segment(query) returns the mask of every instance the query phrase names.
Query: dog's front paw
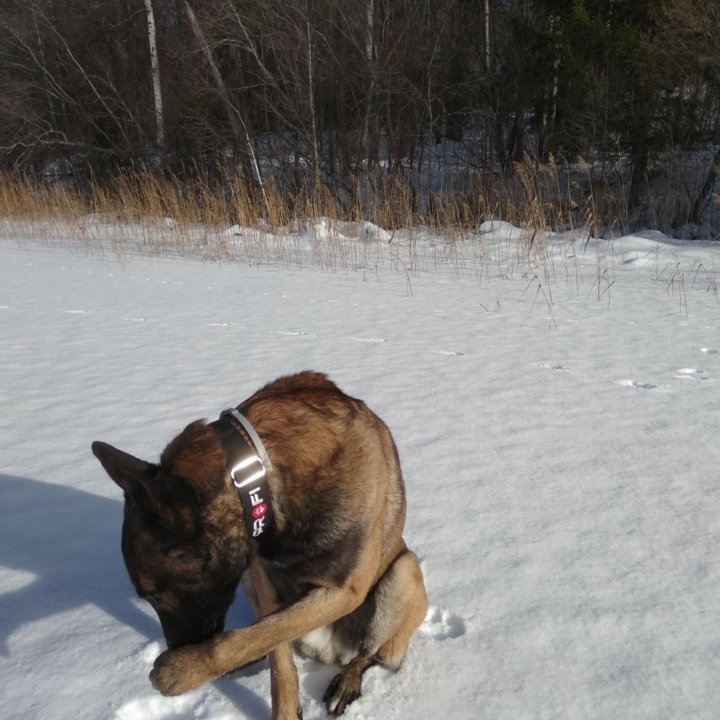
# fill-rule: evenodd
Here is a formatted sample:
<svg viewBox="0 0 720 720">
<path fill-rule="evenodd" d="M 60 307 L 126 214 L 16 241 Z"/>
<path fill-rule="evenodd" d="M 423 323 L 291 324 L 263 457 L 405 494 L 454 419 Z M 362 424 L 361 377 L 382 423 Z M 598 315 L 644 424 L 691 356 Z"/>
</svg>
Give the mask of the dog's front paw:
<svg viewBox="0 0 720 720">
<path fill-rule="evenodd" d="M 166 696 L 173 696 L 186 693 L 213 678 L 204 671 L 205 665 L 204 659 L 197 649 L 190 647 L 165 651 L 155 661 L 154 666 L 149 676 L 153 687 L 162 694 Z"/>
</svg>

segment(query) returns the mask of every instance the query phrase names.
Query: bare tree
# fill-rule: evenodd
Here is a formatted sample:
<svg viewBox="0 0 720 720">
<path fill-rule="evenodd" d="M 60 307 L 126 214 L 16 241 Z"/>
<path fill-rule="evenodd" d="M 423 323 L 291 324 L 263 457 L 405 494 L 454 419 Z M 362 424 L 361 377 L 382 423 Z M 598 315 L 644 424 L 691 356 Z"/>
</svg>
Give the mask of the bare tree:
<svg viewBox="0 0 720 720">
<path fill-rule="evenodd" d="M 163 111 L 162 88 L 156 36 L 156 30 L 155 19 L 152 0 L 144 0 L 147 18 L 148 40 L 150 55 L 152 84 L 155 113 L 156 135 L 156 143 L 161 149 L 165 144 L 165 127 Z"/>
<path fill-rule="evenodd" d="M 690 222 L 699 223 L 706 208 L 710 202 L 720 174 L 720 150 L 717 145 L 720 140 L 720 49 L 716 41 L 720 33 L 720 8 L 717 3 L 708 3 L 697 0 L 671 0 L 668 7 L 667 23 L 661 36 L 665 50 L 680 88 L 676 94 L 679 124 L 689 124 L 684 128 L 675 127 L 675 131 L 680 130 L 688 145 L 693 145 L 691 134 L 696 134 L 700 142 L 715 143 L 716 148 L 708 165 L 705 177 L 691 202 L 689 217 Z"/>
<path fill-rule="evenodd" d="M 491 16 L 490 5 L 490 0 L 484 0 L 484 64 L 486 73 L 490 73 L 491 63 L 490 27 Z"/>
<path fill-rule="evenodd" d="M 311 23 L 311 0 L 306 0 L 305 5 L 305 25 L 307 41 L 306 55 L 307 59 L 307 81 L 308 105 L 310 113 L 311 129 L 312 153 L 313 160 L 314 180 L 316 185 L 320 185 L 320 159 L 318 141 L 318 130 L 316 114 L 315 97 L 315 69 L 313 33 Z"/>
<path fill-rule="evenodd" d="M 253 174 L 260 188 L 266 209 L 269 205 L 257 159 L 247 126 L 237 108 L 233 105 L 231 97 L 210 49 L 203 31 L 191 6 L 186 0 L 185 5 L 185 10 L 197 39 L 212 73 L 216 85 L 225 105 L 229 122 L 233 130 L 234 135 L 238 142 L 244 141 L 247 152 L 252 165 Z"/>
</svg>

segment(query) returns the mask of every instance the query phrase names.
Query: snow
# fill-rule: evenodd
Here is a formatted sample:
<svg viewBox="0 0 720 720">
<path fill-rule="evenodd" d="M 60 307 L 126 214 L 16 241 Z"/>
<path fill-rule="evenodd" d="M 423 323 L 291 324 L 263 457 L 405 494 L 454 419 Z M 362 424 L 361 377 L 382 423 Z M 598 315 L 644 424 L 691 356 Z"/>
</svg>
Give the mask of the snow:
<svg viewBox="0 0 720 720">
<path fill-rule="evenodd" d="M 0 662 L 0 717 L 12 719 L 135 720 L 269 718 L 269 673 L 265 661 L 176 699 L 154 693 L 146 677 L 163 644 L 159 624 L 148 606 L 134 597 L 120 555 L 121 496 L 90 453 L 90 442 L 101 438 L 146 459 L 156 459 L 167 441 L 195 417 L 213 418 L 274 377 L 307 367 L 327 372 L 345 390 L 364 399 L 392 428 L 403 462 L 409 502 L 406 539 L 422 560 L 431 607 L 397 676 L 377 668 L 365 675 L 364 694 L 346 713 L 346 718 L 638 719 L 716 720 L 720 715 L 720 508 L 718 431 L 720 422 L 720 310 L 716 281 L 720 247 L 673 243 L 663 236 L 640 234 L 606 243 L 581 237 L 549 236 L 533 258 L 516 244 L 527 232 L 494 222 L 479 229 L 480 250 L 467 244 L 441 246 L 432 234 L 385 233 L 364 225 L 336 228 L 335 242 L 376 244 L 365 258 L 411 245 L 423 264 L 381 262 L 372 271 L 324 262 L 248 264 L 144 257 L 135 252 L 83 252 L 80 244 L 0 241 Z M 334 670 L 298 659 L 305 720 L 325 717 L 321 696 Z M 297 235 L 307 253 L 333 230 L 322 223 Z M 251 613 L 241 596 L 231 610 L 230 625 L 248 624 Z"/>
</svg>

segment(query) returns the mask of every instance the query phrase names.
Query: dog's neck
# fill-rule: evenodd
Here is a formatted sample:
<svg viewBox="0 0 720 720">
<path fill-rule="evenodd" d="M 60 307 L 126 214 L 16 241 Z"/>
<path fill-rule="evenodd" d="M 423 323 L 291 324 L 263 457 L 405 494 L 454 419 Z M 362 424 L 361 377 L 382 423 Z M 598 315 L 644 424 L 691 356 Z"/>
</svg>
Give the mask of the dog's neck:
<svg viewBox="0 0 720 720">
<path fill-rule="evenodd" d="M 273 515 L 268 477 L 271 470 L 270 460 L 261 440 L 248 420 L 237 409 L 229 409 L 222 412 L 220 418 L 212 424 L 218 433 L 221 444 L 226 451 L 227 469 L 230 479 L 240 498 L 243 508 L 248 538 L 257 540 L 268 531 L 272 523 Z"/>
</svg>

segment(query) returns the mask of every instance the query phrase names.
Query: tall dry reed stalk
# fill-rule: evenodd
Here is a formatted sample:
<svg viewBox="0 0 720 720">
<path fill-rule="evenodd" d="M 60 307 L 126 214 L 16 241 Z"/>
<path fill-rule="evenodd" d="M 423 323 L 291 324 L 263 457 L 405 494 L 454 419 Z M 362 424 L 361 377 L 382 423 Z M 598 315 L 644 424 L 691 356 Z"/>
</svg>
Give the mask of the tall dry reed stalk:
<svg viewBox="0 0 720 720">
<path fill-rule="evenodd" d="M 0 228 L 0 236 L 42 237 L 47 240 L 79 241 L 91 250 L 99 252 L 109 236 L 113 249 L 158 254 L 191 254 L 213 259 L 244 259 L 254 262 L 276 261 L 298 265 L 306 261 L 307 249 L 298 237 L 298 231 L 310 230 L 312 262 L 332 270 L 376 263 L 361 242 L 353 245 L 338 240 L 346 224 L 368 221 L 390 232 L 390 244 L 404 242 L 402 259 L 399 251 L 393 256 L 407 271 L 449 262 L 460 275 L 470 269 L 480 277 L 493 262 L 501 275 L 526 274 L 528 267 L 541 268 L 547 280 L 554 276 L 547 245 L 547 231 L 577 230 L 581 224 L 595 235 L 603 212 L 610 211 L 602 189 L 594 187 L 588 170 L 586 186 L 591 190 L 583 199 L 581 188 L 563 181 L 555 164 L 537 165 L 518 163 L 510 176 L 469 173 L 469 187 L 463 192 L 422 193 L 410 177 L 394 173 L 353 177 L 349 186 L 341 189 L 309 184 L 291 193 L 268 181 L 262 198 L 254 185 L 230 170 L 220 170 L 211 177 L 195 171 L 183 176 L 139 172 L 117 176 L 105 182 L 91 182 L 83 192 L 60 182 L 38 182 L 15 174 L 0 174 Z M 521 240 L 510 240 L 491 257 L 478 231 L 483 221 L 504 220 L 525 230 Z M 421 255 L 416 241 L 419 235 L 435 237 L 438 241 L 424 244 Z"/>
</svg>

